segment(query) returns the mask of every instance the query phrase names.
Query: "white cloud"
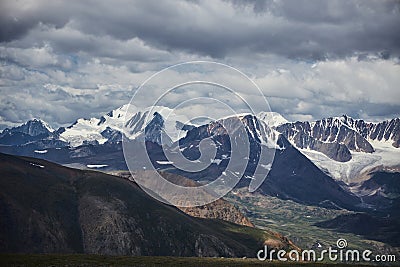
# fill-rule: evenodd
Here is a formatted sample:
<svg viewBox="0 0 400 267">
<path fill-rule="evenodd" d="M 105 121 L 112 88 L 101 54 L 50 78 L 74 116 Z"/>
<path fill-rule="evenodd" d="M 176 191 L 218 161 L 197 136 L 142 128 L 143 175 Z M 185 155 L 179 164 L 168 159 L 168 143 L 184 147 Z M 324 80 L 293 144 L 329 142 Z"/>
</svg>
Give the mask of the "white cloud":
<svg viewBox="0 0 400 267">
<path fill-rule="evenodd" d="M 322 61 L 312 65 L 307 66 L 301 63 L 294 63 L 288 66 L 289 71 L 283 72 L 273 71 L 264 76 L 255 79 L 268 97 L 272 97 L 272 107 L 283 113 L 297 113 L 311 115 L 315 118 L 320 118 L 324 116 L 333 116 L 347 113 L 354 116 L 365 115 L 371 116 L 380 110 L 379 105 L 386 106 L 387 117 L 394 116 L 399 116 L 399 108 L 400 91 L 396 89 L 400 81 L 400 66 L 396 60 L 371 59 L 367 60 L 359 60 L 355 57 L 342 59 Z M 281 99 L 288 99 L 286 103 Z M 298 68 L 299 64 L 303 68 Z"/>
</svg>

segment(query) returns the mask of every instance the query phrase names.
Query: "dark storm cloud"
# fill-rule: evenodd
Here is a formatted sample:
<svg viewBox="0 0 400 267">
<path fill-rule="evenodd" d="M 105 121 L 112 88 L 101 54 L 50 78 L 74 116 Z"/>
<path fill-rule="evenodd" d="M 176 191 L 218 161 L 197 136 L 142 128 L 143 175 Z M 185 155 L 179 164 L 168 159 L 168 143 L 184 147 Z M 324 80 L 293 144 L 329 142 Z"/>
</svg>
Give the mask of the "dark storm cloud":
<svg viewBox="0 0 400 267">
<path fill-rule="evenodd" d="M 156 71 L 179 62 L 194 60 L 215 60 L 232 65 L 252 76 L 269 99 L 274 110 L 282 113 L 290 119 L 311 119 L 348 113 L 357 117 L 386 118 L 399 116 L 398 98 L 400 41 L 400 1 L 343 1 L 339 0 L 319 1 L 276 1 L 272 0 L 256 1 L 233 0 L 229 1 L 162 1 L 98 0 L 80 1 L 12 0 L 0 2 L 0 127 L 23 122 L 33 117 L 40 117 L 55 125 L 65 124 L 81 117 L 97 116 L 129 101 L 133 89 Z M 150 98 L 155 92 L 148 92 Z"/>
<path fill-rule="evenodd" d="M 226 2 L 212 1 L 197 2 L 175 1 L 80 1 L 49 2 L 34 1 L 25 7 L 17 2 L 11 2 L 2 8 L 0 29 L 1 40 L 7 42 L 21 38 L 41 23 L 57 28 L 64 27 L 67 22 L 70 27 L 88 35 L 105 36 L 121 40 L 129 40 L 136 37 L 151 45 L 164 50 L 180 50 L 219 58 L 235 53 L 246 53 L 250 52 L 273 53 L 293 58 L 306 58 L 319 59 L 327 57 L 341 57 L 351 55 L 355 52 L 367 52 L 378 53 L 383 52 L 398 57 L 400 53 L 400 22 L 399 1 L 306 1 L 240 1 Z M 87 41 L 58 43 L 59 48 L 69 52 L 87 48 Z M 47 40 L 41 40 L 52 42 L 52 37 Z"/>
<path fill-rule="evenodd" d="M 57 10 L 58 6 L 55 0 L 36 4 L 34 2 L 22 1 L 1 1 L 0 6 L 0 42 L 8 42 L 19 38 L 28 33 L 28 31 L 36 26 L 40 23 L 50 24 L 58 28 L 64 26 L 67 21 L 71 18 L 69 5 L 65 5 L 62 10 Z"/>
</svg>

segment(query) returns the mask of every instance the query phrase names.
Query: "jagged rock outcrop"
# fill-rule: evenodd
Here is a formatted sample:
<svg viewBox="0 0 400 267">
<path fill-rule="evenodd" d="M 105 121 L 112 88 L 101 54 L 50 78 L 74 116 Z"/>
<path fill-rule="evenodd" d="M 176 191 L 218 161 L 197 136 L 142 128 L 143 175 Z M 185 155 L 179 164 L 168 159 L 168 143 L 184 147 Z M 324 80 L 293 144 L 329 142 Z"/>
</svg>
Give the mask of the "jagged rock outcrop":
<svg viewBox="0 0 400 267">
<path fill-rule="evenodd" d="M 212 218 L 219 219 L 235 223 L 236 224 L 252 227 L 254 227 L 253 223 L 236 207 L 225 200 L 220 199 L 208 204 L 203 206 L 195 207 L 179 207 L 184 212 L 192 216 L 202 218 Z"/>
<path fill-rule="evenodd" d="M 4 129 L 0 134 L 0 144 L 9 145 L 19 145 L 26 144 L 32 142 L 36 142 L 42 143 L 50 139 L 58 139 L 58 133 L 53 130 L 48 124 L 41 120 L 37 119 L 32 119 L 21 125 L 16 127 Z"/>
<path fill-rule="evenodd" d="M 121 132 L 116 130 L 109 127 L 107 127 L 103 132 L 102 130 L 101 135 L 105 138 L 107 139 L 106 143 L 117 143 L 122 141 L 122 134 Z"/>
<path fill-rule="evenodd" d="M 300 122 L 288 123 L 277 126 L 276 130 L 281 133 L 297 147 L 303 149 L 315 150 L 324 154 L 330 158 L 341 162 L 345 162 L 351 159 L 351 151 L 371 153 L 375 150 L 370 143 L 357 131 L 349 125 L 347 125 L 345 117 L 341 118 L 331 118 L 315 121 L 317 122 Z"/>
<path fill-rule="evenodd" d="M 396 118 L 377 123 L 367 122 L 359 119 L 357 120 L 345 115 L 341 117 L 333 117 L 312 122 L 301 122 L 285 123 L 277 126 L 276 130 L 281 133 L 297 147 L 303 149 L 315 150 L 324 154 L 330 158 L 341 162 L 345 162 L 351 159 L 351 151 L 371 153 L 375 150 L 369 141 L 388 141 L 396 148 L 400 146 L 400 119 Z"/>
<path fill-rule="evenodd" d="M 350 117 L 343 115 L 343 123 L 347 125 L 352 128 L 356 129 L 357 132 L 365 138 L 369 140 L 386 141 L 391 141 L 394 147 L 400 147 L 400 118 L 395 118 L 390 120 L 386 120 L 378 123 L 366 122 L 363 120 L 356 120 Z"/>
</svg>

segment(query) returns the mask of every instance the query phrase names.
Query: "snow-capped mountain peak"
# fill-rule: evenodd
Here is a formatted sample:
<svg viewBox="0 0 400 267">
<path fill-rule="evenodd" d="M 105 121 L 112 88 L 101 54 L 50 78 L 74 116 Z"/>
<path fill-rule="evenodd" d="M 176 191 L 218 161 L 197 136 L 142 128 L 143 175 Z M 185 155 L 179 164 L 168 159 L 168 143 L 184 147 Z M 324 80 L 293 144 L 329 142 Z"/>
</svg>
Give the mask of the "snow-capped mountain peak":
<svg viewBox="0 0 400 267">
<path fill-rule="evenodd" d="M 30 120 L 23 124 L 19 126 L 11 128 L 12 129 L 5 129 L 2 133 L 2 135 L 9 133 L 20 133 L 27 134 L 33 136 L 37 136 L 43 134 L 49 134 L 54 132 L 55 130 L 46 122 L 40 119 L 33 118 L 35 119 Z"/>
<path fill-rule="evenodd" d="M 105 114 L 99 118 L 83 119 L 79 119 L 62 133 L 61 137 L 73 146 L 77 146 L 82 145 L 84 141 L 89 142 L 97 142 L 100 144 L 106 143 L 108 139 L 103 135 L 111 130 L 119 132 L 130 139 L 136 139 L 142 136 L 144 136 L 147 125 L 154 120 L 153 114 L 157 114 L 156 118 L 161 117 L 165 122 L 157 126 L 170 137 L 172 141 L 176 141 L 180 138 L 183 137 L 186 131 L 176 128 L 176 121 L 187 122 L 188 120 L 184 115 L 176 114 L 171 108 L 160 106 L 154 106 L 139 110 L 137 107 L 126 104 Z M 160 140 L 159 137 L 151 140 Z"/>
<path fill-rule="evenodd" d="M 100 120 L 99 125 L 103 124 L 107 124 L 109 126 L 115 126 L 112 128 L 115 128 L 121 131 L 123 127 L 124 119 L 130 105 L 131 104 L 125 104 L 125 105 L 113 110 L 102 116 L 101 116 Z M 136 110 L 136 107 L 131 106 L 130 110 L 128 111 L 132 112 L 132 110 Z"/>
<path fill-rule="evenodd" d="M 400 119 L 396 118 L 375 123 L 373 122 L 367 122 L 361 119 L 353 119 L 352 117 L 345 115 L 338 118 L 345 126 L 355 131 L 369 141 L 391 142 L 394 147 L 400 147 Z"/>
<path fill-rule="evenodd" d="M 101 132 L 105 130 L 107 126 L 105 125 L 99 125 L 100 119 L 95 118 L 85 119 L 79 119 L 73 124 L 65 129 L 65 130 L 60 136 L 63 140 L 67 141 L 71 146 L 77 146 L 82 145 L 84 141 L 91 142 L 96 141 L 102 144 L 108 140 L 102 136 Z"/>
<path fill-rule="evenodd" d="M 65 130 L 60 136 L 63 140 L 67 141 L 71 146 L 75 147 L 81 145 L 85 142 L 97 142 L 100 144 L 104 144 L 108 140 L 103 134 L 111 131 L 123 133 L 125 116 L 129 106 L 129 104 L 127 104 L 110 111 L 104 115 L 99 118 L 95 118 L 85 119 L 83 118 L 79 119 L 73 124 L 65 129 Z M 119 136 L 114 133 L 113 137 Z M 131 110 L 136 108 L 131 106 Z M 115 141 L 115 138 L 112 139 Z"/>
<path fill-rule="evenodd" d="M 45 128 L 51 133 L 55 131 L 49 124 L 41 119 L 38 119 L 35 118 L 29 122 L 37 122 L 43 126 Z"/>
<path fill-rule="evenodd" d="M 290 122 L 286 119 L 280 114 L 276 112 L 261 112 L 257 114 L 257 116 L 260 120 L 265 122 L 269 127 L 274 127 Z"/>
</svg>

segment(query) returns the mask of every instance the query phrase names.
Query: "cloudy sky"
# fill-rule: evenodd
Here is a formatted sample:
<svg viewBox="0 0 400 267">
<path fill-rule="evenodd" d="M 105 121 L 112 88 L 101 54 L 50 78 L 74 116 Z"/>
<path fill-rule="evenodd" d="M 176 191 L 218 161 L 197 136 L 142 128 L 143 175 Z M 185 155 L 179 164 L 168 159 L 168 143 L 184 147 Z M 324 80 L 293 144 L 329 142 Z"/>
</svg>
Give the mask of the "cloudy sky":
<svg viewBox="0 0 400 267">
<path fill-rule="evenodd" d="M 256 82 L 268 100 L 272 110 L 280 113 L 290 120 L 316 119 L 344 114 L 375 121 L 400 116 L 400 1 L 334 1 L 279 1 L 235 1 L 110 1 L 102 0 L 80 1 L 6 0 L 0 2 L 0 129 L 23 122 L 34 117 L 44 119 L 55 127 L 68 124 L 81 117 L 97 117 L 110 110 L 129 102 L 136 88 L 148 77 L 165 67 L 190 60 L 208 60 L 228 64 L 242 71 Z"/>
</svg>

